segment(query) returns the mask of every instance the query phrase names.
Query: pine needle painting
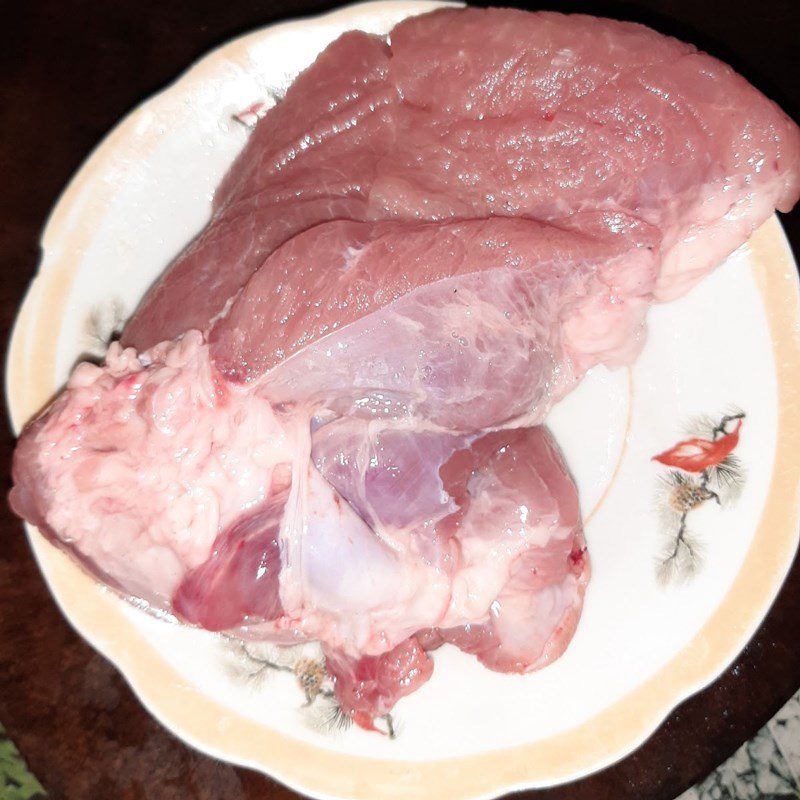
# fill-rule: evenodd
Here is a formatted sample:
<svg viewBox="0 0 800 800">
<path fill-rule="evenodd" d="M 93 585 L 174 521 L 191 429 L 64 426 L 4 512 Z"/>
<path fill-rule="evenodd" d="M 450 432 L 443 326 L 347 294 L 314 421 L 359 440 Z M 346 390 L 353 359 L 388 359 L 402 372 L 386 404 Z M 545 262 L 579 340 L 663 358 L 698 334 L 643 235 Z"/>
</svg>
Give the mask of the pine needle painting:
<svg viewBox="0 0 800 800">
<path fill-rule="evenodd" d="M 654 456 L 653 460 L 671 469 L 662 477 L 657 496 L 657 507 L 661 520 L 664 539 L 663 548 L 657 559 L 657 577 L 662 584 L 690 579 L 699 571 L 703 562 L 703 542 L 699 535 L 690 528 L 690 517 L 695 510 L 710 501 L 721 507 L 735 503 L 739 496 L 744 483 L 744 467 L 734 452 L 739 443 L 745 412 L 736 410 L 717 418 L 703 417 L 692 421 L 687 431 L 691 438 L 680 441 L 672 447 Z"/>
<path fill-rule="evenodd" d="M 278 646 L 268 642 L 245 641 L 226 636 L 223 640 L 227 671 L 230 679 L 238 684 L 249 683 L 256 691 L 272 674 L 287 673 L 294 676 L 299 696 L 305 696 L 305 703 L 299 704 L 305 723 L 312 729 L 322 733 L 333 734 L 349 727 L 354 722 L 360 727 L 385 735 L 394 740 L 397 732 L 396 723 L 391 713 L 375 718 L 357 714 L 349 715 L 341 708 L 334 691 L 334 678 L 326 668 L 325 659 L 319 646 L 315 642 L 293 646 Z M 369 673 L 370 665 L 377 665 L 378 659 L 364 658 L 361 667 L 360 691 L 368 692 L 373 688 Z"/>
</svg>

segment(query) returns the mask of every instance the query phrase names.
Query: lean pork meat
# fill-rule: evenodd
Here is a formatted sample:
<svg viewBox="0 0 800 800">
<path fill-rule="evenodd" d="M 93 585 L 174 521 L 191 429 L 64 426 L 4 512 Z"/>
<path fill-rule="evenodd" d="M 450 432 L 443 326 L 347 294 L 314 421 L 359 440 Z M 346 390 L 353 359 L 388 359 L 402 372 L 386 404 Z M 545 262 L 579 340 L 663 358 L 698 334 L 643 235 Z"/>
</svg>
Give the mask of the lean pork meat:
<svg viewBox="0 0 800 800">
<path fill-rule="evenodd" d="M 335 219 L 437 221 L 506 216 L 558 221 L 584 210 L 622 211 L 658 228 L 662 263 L 655 296 L 664 300 L 678 296 L 735 249 L 776 209 L 790 210 L 799 192 L 800 137 L 792 120 L 728 66 L 688 45 L 639 25 L 579 15 L 468 8 L 441 10 L 402 21 L 387 38 L 352 31 L 333 42 L 291 86 L 284 99 L 264 116 L 216 194 L 211 222 L 153 287 L 126 328 L 123 342 L 142 349 L 192 328 L 203 330 L 278 245 L 314 224 Z"/>
<path fill-rule="evenodd" d="M 642 345 L 649 304 L 679 296 L 738 246 L 775 209 L 790 209 L 800 190 L 800 132 L 780 110 L 728 67 L 694 48 L 640 26 L 589 17 L 492 9 L 447 9 L 405 20 L 387 38 L 351 31 L 332 43 L 261 120 L 216 193 L 211 221 L 150 290 L 102 366 L 80 365 L 63 393 L 21 436 L 14 459 L 13 508 L 106 584 L 152 610 L 207 629 L 284 643 L 319 640 L 343 710 L 365 728 L 430 677 L 430 651 L 450 642 L 501 672 L 524 672 L 542 667 L 563 652 L 577 626 L 589 570 L 575 486 L 543 422 L 548 412 L 592 366 L 630 364 Z"/>
</svg>

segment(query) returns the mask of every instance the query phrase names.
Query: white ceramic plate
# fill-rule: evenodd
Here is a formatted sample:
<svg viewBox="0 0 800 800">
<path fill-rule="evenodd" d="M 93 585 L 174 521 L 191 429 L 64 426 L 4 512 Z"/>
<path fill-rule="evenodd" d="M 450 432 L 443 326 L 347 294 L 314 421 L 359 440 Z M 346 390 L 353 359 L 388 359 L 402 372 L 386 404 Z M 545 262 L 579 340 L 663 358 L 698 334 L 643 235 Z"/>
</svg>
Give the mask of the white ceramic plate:
<svg viewBox="0 0 800 800">
<path fill-rule="evenodd" d="M 333 703 L 322 696 L 308 708 L 292 671 L 298 654 L 255 647 L 246 652 L 218 636 L 155 620 L 106 592 L 31 528 L 29 538 L 51 590 L 74 627 L 119 667 L 150 711 L 181 738 L 216 756 L 261 770 L 308 794 L 340 798 L 474 798 L 574 779 L 626 755 L 651 733 L 678 702 L 716 678 L 752 635 L 781 586 L 797 545 L 800 426 L 796 413 L 800 375 L 798 286 L 795 267 L 775 218 L 684 300 L 652 309 L 648 345 L 632 370 L 595 370 L 549 419 L 579 484 L 594 572 L 578 633 L 565 655 L 553 665 L 531 676 L 496 675 L 452 648 L 436 651 L 434 679 L 396 707 L 396 739 L 328 725 Z M 136 304 L 148 285 L 206 221 L 213 189 L 248 136 L 232 115 L 279 92 L 333 38 L 352 27 L 383 33 L 404 16 L 428 10 L 433 2 L 383 2 L 345 8 L 323 17 L 265 28 L 212 52 L 167 90 L 139 107 L 113 131 L 86 163 L 57 204 L 43 237 L 43 261 L 17 320 L 8 363 L 7 390 L 14 423 L 19 429 L 62 385 L 79 354 L 101 350 L 101 341 Z M 741 468 L 740 494 L 711 482 L 723 504 L 718 505 L 689 472 L 670 484 L 668 468 L 650 459 L 689 435 L 711 438 L 713 426 L 734 408 L 746 413 L 735 453 Z M 669 510 L 686 511 L 690 544 L 702 556 L 688 575 L 686 547 L 671 581 L 659 581 L 659 554 L 674 546 L 680 522 Z"/>
</svg>

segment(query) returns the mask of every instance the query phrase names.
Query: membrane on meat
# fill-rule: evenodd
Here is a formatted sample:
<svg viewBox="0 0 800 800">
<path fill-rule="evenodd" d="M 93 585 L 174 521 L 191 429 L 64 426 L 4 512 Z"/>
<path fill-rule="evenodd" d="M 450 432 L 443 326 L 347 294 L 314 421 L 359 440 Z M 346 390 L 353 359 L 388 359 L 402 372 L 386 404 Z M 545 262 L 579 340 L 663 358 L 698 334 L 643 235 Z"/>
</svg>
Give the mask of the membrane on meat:
<svg viewBox="0 0 800 800">
<path fill-rule="evenodd" d="M 365 728 L 431 677 L 434 649 L 451 643 L 501 672 L 529 672 L 560 656 L 577 627 L 590 570 L 574 482 L 543 420 L 592 366 L 630 364 L 642 348 L 649 305 L 679 296 L 743 242 L 776 209 L 789 210 L 800 192 L 800 132 L 781 110 L 720 61 L 642 26 L 588 17 L 494 9 L 447 9 L 406 19 L 384 37 L 351 31 L 330 44 L 258 124 L 215 195 L 212 219 L 151 288 L 101 367 L 81 364 L 53 404 L 23 432 L 14 457 L 12 507 L 107 585 L 150 609 L 208 629 L 285 643 L 320 641 L 342 710 Z"/>
</svg>

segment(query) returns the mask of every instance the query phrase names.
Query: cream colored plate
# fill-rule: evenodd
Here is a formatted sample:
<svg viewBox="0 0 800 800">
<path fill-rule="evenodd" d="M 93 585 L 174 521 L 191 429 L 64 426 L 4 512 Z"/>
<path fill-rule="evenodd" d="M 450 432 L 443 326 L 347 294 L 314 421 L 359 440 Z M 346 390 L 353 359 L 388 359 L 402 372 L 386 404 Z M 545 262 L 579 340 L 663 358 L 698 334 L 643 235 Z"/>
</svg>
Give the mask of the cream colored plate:
<svg viewBox="0 0 800 800">
<path fill-rule="evenodd" d="M 562 783 L 599 768 L 635 749 L 681 700 L 713 680 L 742 648 L 766 613 L 790 565 L 798 540 L 800 324 L 796 270 L 779 225 L 773 218 L 735 255 L 685 299 L 652 309 L 647 347 L 632 370 L 595 370 L 550 418 L 579 485 L 594 573 L 579 630 L 564 658 L 537 674 L 520 677 L 494 674 L 448 647 L 436 652 L 434 679 L 396 707 L 396 739 L 326 725 L 335 708 L 324 696 L 307 708 L 292 671 L 298 654 L 251 647 L 247 654 L 217 636 L 151 619 L 98 586 L 31 529 L 30 540 L 54 596 L 73 625 L 123 672 L 148 709 L 181 738 L 216 756 L 261 770 L 304 792 L 329 798 L 486 798 L 516 788 Z M 352 27 L 383 33 L 402 17 L 431 8 L 432 3 L 388 2 L 349 7 L 322 17 L 265 28 L 212 52 L 164 92 L 139 107 L 110 134 L 75 177 L 53 212 L 43 238 L 43 262 L 17 319 L 7 371 L 8 400 L 17 429 L 57 391 L 80 353 L 97 352 L 101 340 L 135 305 L 148 285 L 208 218 L 212 191 L 247 137 L 247 130 L 231 116 L 280 90 L 333 38 Z M 735 452 L 743 471 L 741 494 L 720 490 L 721 506 L 698 489 L 698 478 L 685 474 L 680 485 L 665 483 L 670 471 L 650 458 L 689 435 L 683 429 L 700 415 L 713 419 L 694 433 L 703 437 L 733 406 L 747 413 Z M 659 582 L 658 555 L 674 544 L 678 524 L 668 509 L 687 510 L 692 547 L 704 554 L 694 574 Z"/>
</svg>

